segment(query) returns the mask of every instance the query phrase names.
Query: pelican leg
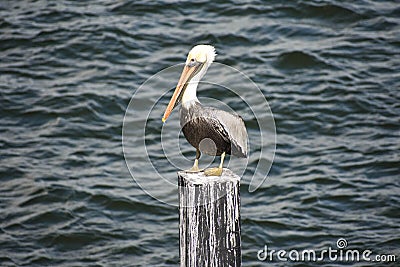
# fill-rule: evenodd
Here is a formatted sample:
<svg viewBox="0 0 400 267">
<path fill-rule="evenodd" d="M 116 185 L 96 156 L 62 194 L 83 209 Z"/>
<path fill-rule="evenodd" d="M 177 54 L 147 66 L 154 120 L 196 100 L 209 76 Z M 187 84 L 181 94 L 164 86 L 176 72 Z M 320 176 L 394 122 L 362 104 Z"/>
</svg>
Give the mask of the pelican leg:
<svg viewBox="0 0 400 267">
<path fill-rule="evenodd" d="M 225 152 L 224 151 L 221 155 L 221 160 L 220 164 L 218 168 L 209 168 L 204 171 L 204 174 L 207 176 L 221 176 L 223 171 L 223 164 L 225 156 Z"/>
<path fill-rule="evenodd" d="M 185 171 L 188 172 L 194 173 L 202 171 L 198 168 L 198 159 L 200 158 L 201 154 L 200 150 L 198 149 L 196 149 L 196 157 L 193 167 L 188 170 Z"/>
</svg>

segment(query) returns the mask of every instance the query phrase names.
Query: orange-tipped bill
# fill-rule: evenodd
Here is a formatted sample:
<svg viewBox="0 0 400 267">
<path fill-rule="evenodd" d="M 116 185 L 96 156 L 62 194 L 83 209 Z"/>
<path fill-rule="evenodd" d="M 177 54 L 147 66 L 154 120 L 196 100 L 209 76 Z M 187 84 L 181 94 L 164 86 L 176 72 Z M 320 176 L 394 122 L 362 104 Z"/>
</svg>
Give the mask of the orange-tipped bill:
<svg viewBox="0 0 400 267">
<path fill-rule="evenodd" d="M 174 108 L 180 103 L 188 82 L 189 82 L 201 67 L 200 63 L 197 65 L 191 66 L 185 65 L 175 90 L 171 99 L 166 109 L 161 122 L 165 122 Z"/>
</svg>

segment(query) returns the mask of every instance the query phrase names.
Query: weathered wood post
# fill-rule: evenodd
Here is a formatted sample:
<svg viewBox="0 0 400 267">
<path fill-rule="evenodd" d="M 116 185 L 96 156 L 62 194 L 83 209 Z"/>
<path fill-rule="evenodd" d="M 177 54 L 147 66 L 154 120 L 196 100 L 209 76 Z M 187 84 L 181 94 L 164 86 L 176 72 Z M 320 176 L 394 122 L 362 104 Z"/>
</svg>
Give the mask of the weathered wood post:
<svg viewBox="0 0 400 267">
<path fill-rule="evenodd" d="M 234 266 L 241 266 L 240 212 L 240 177 L 228 169 L 224 169 L 223 173 L 221 177 L 211 176 L 205 176 L 203 172 L 196 173 L 178 172 L 179 185 L 180 237 L 180 265 L 185 267 L 216 266 L 214 267 Z"/>
</svg>

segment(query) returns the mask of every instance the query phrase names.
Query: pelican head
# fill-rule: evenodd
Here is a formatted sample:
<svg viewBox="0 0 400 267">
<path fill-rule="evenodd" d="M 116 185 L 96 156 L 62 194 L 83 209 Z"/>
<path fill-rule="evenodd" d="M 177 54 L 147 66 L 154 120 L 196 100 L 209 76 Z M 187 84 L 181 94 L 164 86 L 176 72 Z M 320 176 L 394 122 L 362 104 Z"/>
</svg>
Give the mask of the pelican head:
<svg viewBox="0 0 400 267">
<path fill-rule="evenodd" d="M 184 96 L 185 94 L 187 100 L 197 99 L 196 96 L 196 91 L 198 83 L 204 75 L 211 64 L 214 60 L 216 55 L 215 48 L 210 45 L 197 45 L 191 49 L 187 57 L 184 68 L 181 75 L 173 95 L 167 107 L 163 117 L 161 121 L 165 122 L 174 108 L 179 104 Z"/>
<path fill-rule="evenodd" d="M 206 68 L 208 68 L 214 60 L 216 55 L 215 49 L 213 46 L 209 45 L 197 45 L 191 49 L 187 57 L 186 64 L 187 65 L 195 64 L 196 62 L 202 64 L 206 65 Z"/>
</svg>

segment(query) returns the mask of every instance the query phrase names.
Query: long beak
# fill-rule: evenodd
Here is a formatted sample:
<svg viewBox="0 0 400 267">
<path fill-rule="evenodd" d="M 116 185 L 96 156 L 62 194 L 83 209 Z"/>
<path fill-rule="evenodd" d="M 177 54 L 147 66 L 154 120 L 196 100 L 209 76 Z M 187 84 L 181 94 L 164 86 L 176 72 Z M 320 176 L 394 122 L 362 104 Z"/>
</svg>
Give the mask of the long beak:
<svg viewBox="0 0 400 267">
<path fill-rule="evenodd" d="M 187 85 L 196 73 L 201 69 L 202 65 L 203 64 L 196 64 L 191 66 L 185 65 L 175 90 L 171 99 L 166 109 L 161 122 L 165 122 L 174 108 L 179 104 L 186 89 Z"/>
</svg>

